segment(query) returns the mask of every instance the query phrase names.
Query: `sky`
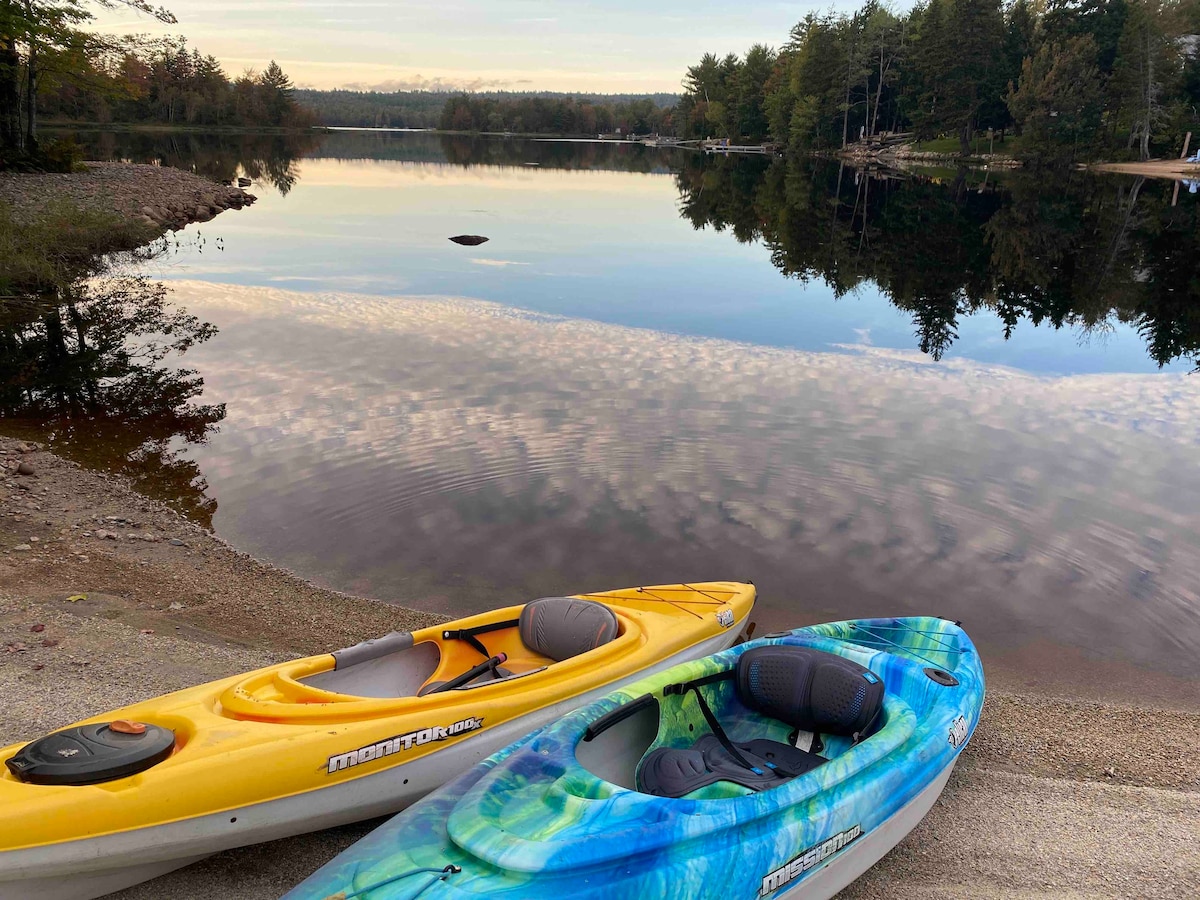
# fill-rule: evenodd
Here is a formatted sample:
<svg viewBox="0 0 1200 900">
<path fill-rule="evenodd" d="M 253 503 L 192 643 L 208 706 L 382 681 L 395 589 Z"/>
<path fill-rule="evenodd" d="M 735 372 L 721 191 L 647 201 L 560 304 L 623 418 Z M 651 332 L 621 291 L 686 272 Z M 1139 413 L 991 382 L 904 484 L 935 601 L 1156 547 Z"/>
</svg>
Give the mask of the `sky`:
<svg viewBox="0 0 1200 900">
<path fill-rule="evenodd" d="M 186 35 L 191 45 L 220 59 L 232 76 L 251 66 L 260 70 L 274 57 L 300 87 L 393 90 L 433 89 L 516 90 L 554 90 L 588 92 L 678 92 L 685 69 L 704 53 L 745 52 L 754 42 L 781 45 L 793 25 L 819 4 L 724 0 L 600 0 L 591 3 L 572 0 L 199 0 L 161 0 L 178 18 L 178 24 L 167 28 L 128 11 L 102 13 L 96 22 L 99 29 L 120 33 L 169 33 Z"/>
</svg>

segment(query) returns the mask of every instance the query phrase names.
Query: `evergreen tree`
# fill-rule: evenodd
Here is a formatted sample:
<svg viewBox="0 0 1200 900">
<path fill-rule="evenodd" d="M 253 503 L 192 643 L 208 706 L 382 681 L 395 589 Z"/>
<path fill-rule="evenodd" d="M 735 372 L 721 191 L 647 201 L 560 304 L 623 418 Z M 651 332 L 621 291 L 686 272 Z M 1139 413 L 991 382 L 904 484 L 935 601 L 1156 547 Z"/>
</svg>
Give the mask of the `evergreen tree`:
<svg viewBox="0 0 1200 900">
<path fill-rule="evenodd" d="M 1096 62 L 1097 48 L 1091 34 L 1068 39 L 1065 44 L 1044 44 L 1035 55 L 1024 60 L 1019 86 L 1010 90 L 1006 101 L 1014 119 L 1022 122 L 1029 150 L 1036 155 L 1060 158 L 1076 156 L 1094 137 L 1099 130 L 1103 101 L 1103 86 Z"/>
</svg>

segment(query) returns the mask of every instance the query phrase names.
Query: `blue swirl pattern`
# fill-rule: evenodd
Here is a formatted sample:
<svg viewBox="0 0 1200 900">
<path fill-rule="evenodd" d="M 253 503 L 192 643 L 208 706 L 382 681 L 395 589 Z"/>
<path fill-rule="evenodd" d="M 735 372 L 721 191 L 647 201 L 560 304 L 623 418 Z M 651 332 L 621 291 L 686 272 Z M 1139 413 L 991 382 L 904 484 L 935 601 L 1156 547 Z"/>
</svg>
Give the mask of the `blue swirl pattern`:
<svg viewBox="0 0 1200 900">
<path fill-rule="evenodd" d="M 984 696 L 983 670 L 973 643 L 956 623 L 930 617 L 846 621 L 812 626 L 754 641 L 646 678 L 572 713 L 500 751 L 372 832 L 288 894 L 286 900 L 425 900 L 480 897 L 628 900 L 647 897 L 739 898 L 777 897 L 789 892 L 886 821 L 952 765 L 977 724 Z M 827 764 L 761 793 L 723 781 L 679 799 L 652 796 L 605 781 L 577 762 L 575 750 L 590 722 L 647 693 L 659 698 L 659 731 L 651 747 L 690 747 L 704 721 L 693 694 L 662 696 L 664 686 L 730 669 L 745 650 L 769 644 L 803 645 L 839 654 L 871 669 L 885 684 L 883 724 L 871 737 L 854 746 L 847 738 L 825 736 Z M 788 739 L 789 726 L 750 711 L 739 702 L 729 680 L 704 686 L 706 700 L 733 740 Z M 429 884 L 401 877 L 410 870 L 451 866 L 461 869 Z M 794 861 L 825 843 L 826 858 L 809 857 L 810 869 Z M 763 879 L 790 863 L 792 876 L 779 884 Z M 958 685 L 943 685 L 926 671 L 950 673 Z"/>
</svg>

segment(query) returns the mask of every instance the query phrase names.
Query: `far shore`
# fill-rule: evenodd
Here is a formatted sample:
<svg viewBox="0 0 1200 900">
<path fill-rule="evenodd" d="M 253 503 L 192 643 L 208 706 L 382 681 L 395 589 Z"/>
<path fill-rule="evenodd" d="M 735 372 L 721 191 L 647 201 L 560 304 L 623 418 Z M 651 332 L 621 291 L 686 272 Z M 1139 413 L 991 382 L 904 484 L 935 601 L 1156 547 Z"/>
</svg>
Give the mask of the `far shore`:
<svg viewBox="0 0 1200 900">
<path fill-rule="evenodd" d="M 120 133 L 163 133 L 241 135 L 301 135 L 336 132 L 341 130 L 391 132 L 415 132 L 435 134 L 490 137 L 506 137 L 536 140 L 601 140 L 593 134 L 535 133 L 525 132 L 475 132 L 426 128 L 377 128 L 366 126 L 335 126 L 319 125 L 301 128 L 222 126 L 199 126 L 184 124 L 144 123 L 104 123 L 51 120 L 42 124 L 46 132 L 76 131 L 104 131 Z M 876 149 L 855 145 L 839 150 L 816 151 L 811 154 L 841 160 L 860 166 L 878 165 L 899 170 L 944 165 L 970 168 L 1015 169 L 1024 167 L 1023 161 L 1007 153 L 977 153 L 966 156 L 956 153 L 922 150 L 918 144 L 912 143 Z M 1200 178 L 1200 165 L 1179 159 L 1136 162 L 1090 162 L 1078 164 L 1077 168 L 1096 173 L 1121 174 L 1171 179 Z M 611 137 L 603 143 L 641 143 L 635 140 L 625 141 Z M 666 149 L 679 149 L 668 144 Z"/>
<path fill-rule="evenodd" d="M 0 685 L 10 700 L 0 718 L 0 742 L 29 740 L 75 721 L 147 697 L 302 655 L 328 651 L 394 630 L 407 630 L 443 621 L 442 617 L 418 610 L 423 598 L 397 597 L 402 606 L 327 590 L 243 554 L 166 506 L 136 493 L 121 479 L 84 470 L 40 446 L 0 436 L 0 627 L 8 650 L 0 662 Z M 991 670 L 985 715 L 938 805 L 901 845 L 839 896 L 846 900 L 917 896 L 946 900 L 1010 897 L 1178 897 L 1180 886 L 1200 883 L 1200 844 L 1193 836 L 1200 817 L 1199 712 L 1180 696 L 1178 705 L 1107 701 L 1029 686 L 1020 671 Z M 117 895 L 124 900 L 277 897 L 377 824 L 363 823 L 223 853 Z M 23 461 L 35 474 L 15 474 Z"/>
<path fill-rule="evenodd" d="M 1176 160 L 1150 160 L 1142 162 L 1107 163 L 1096 163 L 1085 167 L 1091 171 L 1109 173 L 1137 175 L 1178 180 L 1182 178 L 1200 179 L 1200 164 L 1190 162 L 1183 158 Z"/>
</svg>

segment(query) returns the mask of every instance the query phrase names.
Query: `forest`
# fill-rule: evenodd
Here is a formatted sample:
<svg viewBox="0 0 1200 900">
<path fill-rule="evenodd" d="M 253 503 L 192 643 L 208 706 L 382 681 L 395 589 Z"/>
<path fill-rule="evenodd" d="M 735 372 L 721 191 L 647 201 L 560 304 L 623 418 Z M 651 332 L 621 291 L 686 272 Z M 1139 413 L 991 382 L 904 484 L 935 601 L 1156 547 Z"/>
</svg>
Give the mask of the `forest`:
<svg viewBox="0 0 1200 900">
<path fill-rule="evenodd" d="M 872 0 L 852 14 L 810 13 L 793 28 L 781 50 L 755 44 L 744 56 L 708 54 L 686 71 L 685 92 L 672 118 L 680 136 L 694 138 L 713 136 L 748 142 L 770 141 L 793 151 L 829 150 L 902 132 L 924 140 L 950 136 L 966 156 L 980 131 L 1002 141 L 1013 132 L 1024 155 L 1040 157 L 1134 157 L 1179 154 L 1185 131 L 1200 129 L 1200 0 L 1016 0 L 1004 7 L 999 0 L 929 0 L 902 14 Z"/>
<path fill-rule="evenodd" d="M 678 94 L 630 95 L 624 94 L 572 94 L 544 91 L 535 92 L 489 91 L 466 95 L 442 91 L 409 91 L 391 92 L 305 89 L 296 91 L 297 102 L 311 110 L 321 124 L 338 127 L 441 128 L 472 131 L 537 131 L 551 133 L 590 133 L 592 129 L 580 129 L 581 124 L 587 124 L 587 115 L 577 112 L 580 106 L 608 107 L 610 111 L 595 113 L 599 122 L 610 122 L 623 116 L 622 110 L 639 101 L 638 109 L 643 116 L 656 114 L 647 111 L 643 101 L 648 101 L 657 109 L 674 106 L 679 98 Z M 444 108 L 451 99 L 455 99 L 459 128 L 452 129 L 444 121 Z M 475 102 L 463 105 L 460 97 Z"/>
<path fill-rule="evenodd" d="M 548 96 L 528 95 L 474 95 L 460 94 L 447 98 L 437 126 L 447 131 L 504 132 L 540 134 L 570 134 L 592 136 L 602 133 L 642 134 L 657 133 L 674 134 L 674 106 L 662 102 L 677 99 L 667 95 L 645 97 L 552 95 Z"/>
<path fill-rule="evenodd" d="M 706 54 L 683 75 L 683 93 L 642 96 L 535 93 L 374 92 L 297 90 L 277 63 L 230 76 L 214 57 L 189 48 L 184 38 L 149 40 L 96 34 L 85 30 L 94 8 L 127 7 L 164 22 L 174 21 L 170 13 L 143 0 L 0 0 L 0 162 L 37 152 L 39 120 L 104 123 L 156 123 L 175 126 L 304 128 L 312 125 L 431 128 L 455 131 L 580 135 L 647 133 L 771 144 L 791 152 L 832 151 L 863 142 L 870 146 L 903 135 L 964 156 L 981 146 L 1019 156 L 1054 160 L 1177 156 L 1186 131 L 1200 131 L 1200 0 L 1010 0 L 926 0 L 904 13 L 872 0 L 853 13 L 810 13 L 793 28 L 780 49 L 755 44 L 743 56 Z"/>
<path fill-rule="evenodd" d="M 134 36 L 116 37 L 86 30 L 96 8 L 128 7 L 167 24 L 175 21 L 170 13 L 143 0 L 0 0 L 0 166 L 29 164 L 40 167 L 69 166 L 71 159 L 58 159 L 53 149 L 41 146 L 39 126 L 43 119 L 112 123 L 153 123 L 213 127 L 308 127 L 315 123 L 311 114 L 296 102 L 293 83 L 274 60 L 260 72 L 248 70 L 231 79 L 214 57 L 190 50 L 182 37 L 151 40 Z"/>
</svg>

